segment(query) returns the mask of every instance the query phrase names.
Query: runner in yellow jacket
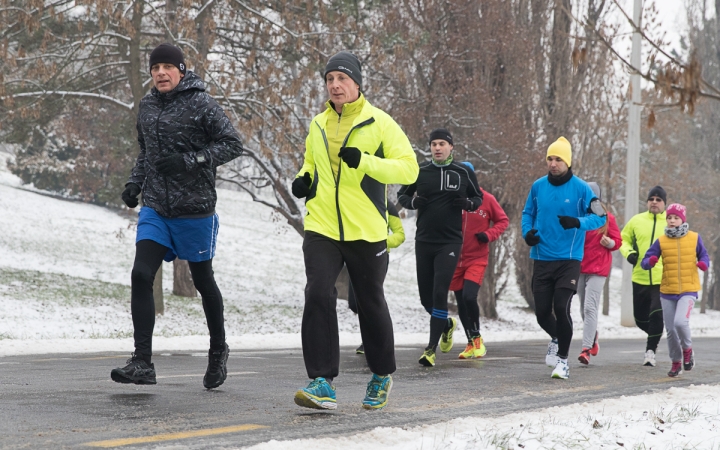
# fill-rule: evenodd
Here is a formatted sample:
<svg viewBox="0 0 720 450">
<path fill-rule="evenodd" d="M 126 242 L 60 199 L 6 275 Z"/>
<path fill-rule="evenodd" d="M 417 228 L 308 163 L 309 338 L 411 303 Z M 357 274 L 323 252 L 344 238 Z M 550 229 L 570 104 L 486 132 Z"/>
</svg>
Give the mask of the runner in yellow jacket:
<svg viewBox="0 0 720 450">
<path fill-rule="evenodd" d="M 654 367 L 656 363 L 655 355 L 663 332 L 663 319 L 662 306 L 660 298 L 660 286 L 662 274 L 662 260 L 650 270 L 646 270 L 639 264 L 647 251 L 659 237 L 663 235 L 666 217 L 665 211 L 667 195 L 664 189 L 660 186 L 655 186 L 649 191 L 647 203 L 648 210 L 633 216 L 623 228 L 621 233 L 622 241 L 620 252 L 627 261 L 634 266 L 632 278 L 633 294 L 633 313 L 636 325 L 648 335 L 647 339 L 645 356 L 643 362 L 644 366 Z"/>
<path fill-rule="evenodd" d="M 357 298 L 359 323 L 368 365 L 374 375 L 368 384 L 363 408 L 378 409 L 385 407 L 392 384 L 390 374 L 396 371 L 392 323 L 384 295 L 383 284 L 388 263 L 387 244 L 387 184 L 409 184 L 415 181 L 419 172 L 416 156 L 406 135 L 389 115 L 370 104 L 362 93 L 361 64 L 355 55 L 343 50 L 329 59 L 325 69 L 324 79 L 330 99 L 326 104 L 328 108 L 312 120 L 307 138 L 304 163 L 292 185 L 292 192 L 298 198 L 306 198 L 305 234 L 303 248 L 307 280 L 302 325 L 303 355 L 308 375 L 312 380 L 308 386 L 295 392 L 295 403 L 304 407 L 323 409 L 336 409 L 335 389 L 331 381 L 339 374 L 339 350 L 335 282 L 345 263 Z"/>
</svg>

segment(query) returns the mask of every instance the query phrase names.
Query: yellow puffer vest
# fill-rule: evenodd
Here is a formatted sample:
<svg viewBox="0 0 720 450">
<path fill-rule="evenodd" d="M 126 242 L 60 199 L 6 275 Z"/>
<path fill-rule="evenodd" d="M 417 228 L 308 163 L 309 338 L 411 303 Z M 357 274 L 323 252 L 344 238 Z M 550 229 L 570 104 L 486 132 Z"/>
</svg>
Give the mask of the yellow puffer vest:
<svg viewBox="0 0 720 450">
<path fill-rule="evenodd" d="M 698 292 L 701 288 L 696 264 L 697 260 L 696 250 L 698 241 L 698 234 L 689 230 L 688 234 L 680 238 L 670 238 L 664 235 L 660 236 L 659 239 L 663 263 L 663 272 L 660 292 L 664 294 L 680 294 L 688 292 Z"/>
</svg>

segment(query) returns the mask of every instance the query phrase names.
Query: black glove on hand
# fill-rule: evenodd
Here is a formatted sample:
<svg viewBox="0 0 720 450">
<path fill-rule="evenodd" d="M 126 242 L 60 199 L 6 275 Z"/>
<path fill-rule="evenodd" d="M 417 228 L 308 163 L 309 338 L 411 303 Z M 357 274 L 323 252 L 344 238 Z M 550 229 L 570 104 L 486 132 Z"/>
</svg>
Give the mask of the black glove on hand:
<svg viewBox="0 0 720 450">
<path fill-rule="evenodd" d="M 312 179 L 308 171 L 304 173 L 303 177 L 298 177 L 293 181 L 292 186 L 292 192 L 295 197 L 299 199 L 307 197 L 311 191 L 310 187 L 312 183 Z"/>
<path fill-rule="evenodd" d="M 177 153 L 162 157 L 156 161 L 155 165 L 157 170 L 162 174 L 167 175 L 173 175 L 183 173 L 187 171 L 183 155 Z"/>
<path fill-rule="evenodd" d="M 528 246 L 532 246 L 530 247 L 537 245 L 540 241 L 540 237 L 536 236 L 537 230 L 535 229 L 531 229 L 531 230 L 527 232 L 524 238 Z"/>
<path fill-rule="evenodd" d="M 486 233 L 482 232 L 476 234 L 475 235 L 477 239 L 480 243 L 485 243 L 485 244 L 489 242 L 489 238 Z"/>
<path fill-rule="evenodd" d="M 461 207 L 463 209 L 467 211 L 471 211 L 473 210 L 475 206 L 473 202 L 469 199 L 465 198 L 457 198 L 453 200 L 452 205 L 457 207 Z"/>
<path fill-rule="evenodd" d="M 564 229 L 579 228 L 580 228 L 580 223 L 579 219 L 574 217 L 568 216 L 562 216 L 558 215 L 558 218 L 561 225 Z"/>
<path fill-rule="evenodd" d="M 423 208 L 428 205 L 428 200 L 424 197 L 417 196 L 412 199 L 411 204 L 412 208 L 416 209 Z"/>
<path fill-rule="evenodd" d="M 124 203 L 130 208 L 134 208 L 138 205 L 138 201 L 137 197 L 141 190 L 139 186 L 133 183 L 129 183 L 126 187 L 124 191 L 122 192 L 121 197 Z"/>
<path fill-rule="evenodd" d="M 359 165 L 362 154 L 358 148 L 352 147 L 342 147 L 339 152 L 338 156 L 351 168 L 356 169 Z"/>
<path fill-rule="evenodd" d="M 629 253 L 626 259 L 632 266 L 635 266 L 637 264 L 638 260 L 638 254 L 636 253 Z"/>
</svg>

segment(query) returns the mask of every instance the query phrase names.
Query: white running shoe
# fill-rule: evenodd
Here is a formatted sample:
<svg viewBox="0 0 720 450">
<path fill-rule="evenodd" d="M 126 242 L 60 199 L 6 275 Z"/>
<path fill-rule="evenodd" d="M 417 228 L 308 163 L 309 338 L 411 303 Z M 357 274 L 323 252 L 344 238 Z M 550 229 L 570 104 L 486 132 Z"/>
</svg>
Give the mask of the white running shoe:
<svg viewBox="0 0 720 450">
<path fill-rule="evenodd" d="M 551 377 L 559 379 L 569 379 L 569 367 L 567 359 L 563 359 L 557 358 L 557 363 L 552 373 Z"/>
<path fill-rule="evenodd" d="M 558 343 L 557 339 L 552 339 L 548 345 L 548 348 L 546 356 L 546 365 L 549 367 L 556 367 L 558 360 L 557 354 L 558 348 Z"/>
<path fill-rule="evenodd" d="M 653 350 L 646 350 L 643 365 L 646 366 L 656 367 L 656 362 L 655 353 Z"/>
</svg>

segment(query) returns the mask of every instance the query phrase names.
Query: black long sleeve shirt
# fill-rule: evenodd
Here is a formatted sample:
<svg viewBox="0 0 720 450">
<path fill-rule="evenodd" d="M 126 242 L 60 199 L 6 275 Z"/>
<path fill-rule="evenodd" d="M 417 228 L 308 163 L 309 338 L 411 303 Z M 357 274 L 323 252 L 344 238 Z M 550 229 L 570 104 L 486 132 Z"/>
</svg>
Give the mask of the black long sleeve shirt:
<svg viewBox="0 0 720 450">
<path fill-rule="evenodd" d="M 462 243 L 462 207 L 453 205 L 454 200 L 467 198 L 473 202 L 473 210 L 477 209 L 482 203 L 482 193 L 478 185 L 477 179 L 473 171 L 463 164 L 452 162 L 448 166 L 437 167 L 429 161 L 420 164 L 420 172 L 415 183 L 402 187 L 398 194 L 398 201 L 407 209 L 417 209 L 417 222 L 416 241 L 436 243 Z M 428 202 L 425 207 L 415 208 L 413 200 L 415 195 L 425 198 Z"/>
</svg>

